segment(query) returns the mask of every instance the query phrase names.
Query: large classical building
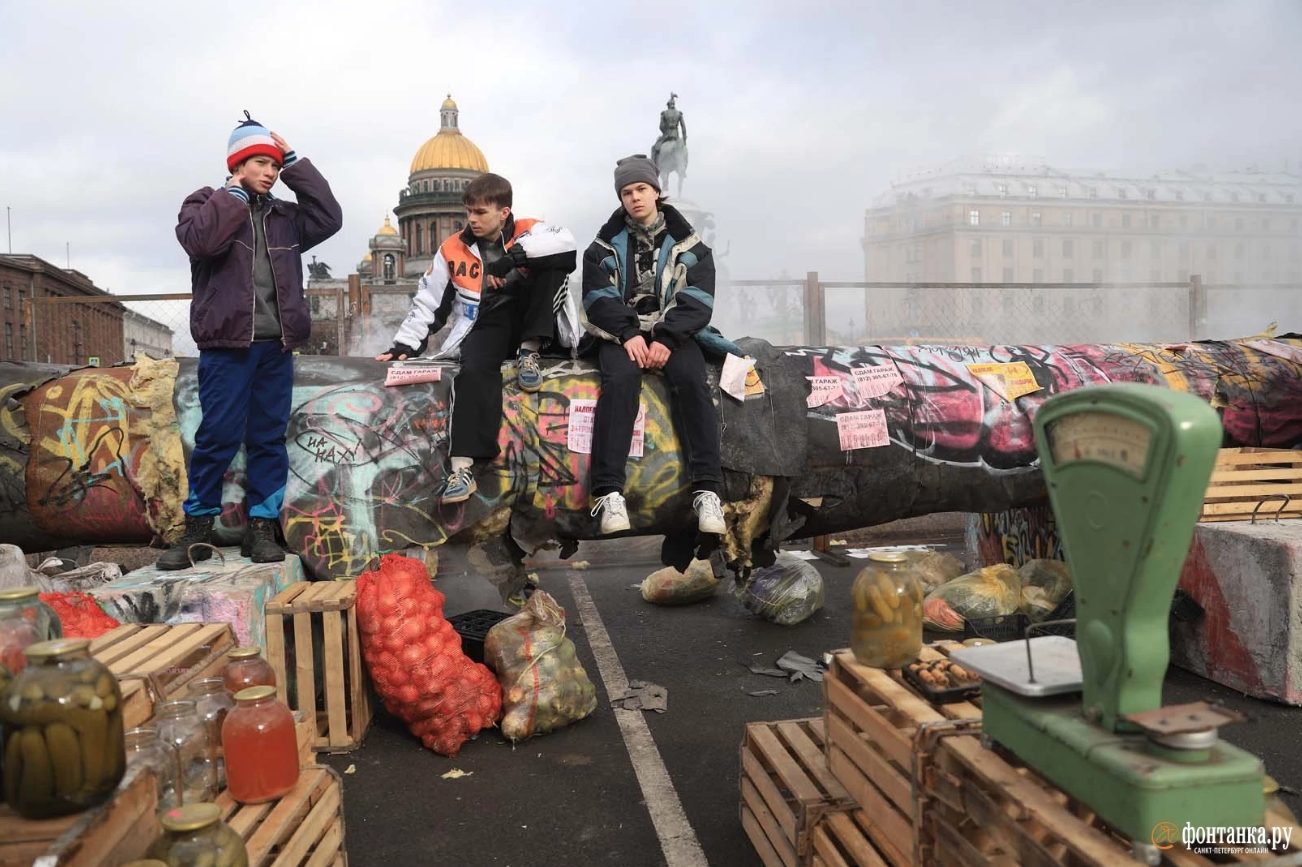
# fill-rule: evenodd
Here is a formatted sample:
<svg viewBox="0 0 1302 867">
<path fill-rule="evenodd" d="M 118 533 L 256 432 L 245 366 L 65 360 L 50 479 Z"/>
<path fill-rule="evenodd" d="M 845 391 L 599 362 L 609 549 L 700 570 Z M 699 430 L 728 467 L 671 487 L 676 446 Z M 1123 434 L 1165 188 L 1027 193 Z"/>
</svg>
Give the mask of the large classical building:
<svg viewBox="0 0 1302 867">
<path fill-rule="evenodd" d="M 988 158 L 961 160 L 901 178 L 866 211 L 863 243 L 866 281 L 1027 283 L 1182 282 L 1197 274 L 1208 284 L 1302 283 L 1302 175 L 1280 172 L 1171 171 L 1143 178 L 1130 174 L 1062 170 L 1034 160 Z"/>
<path fill-rule="evenodd" d="M 84 365 L 97 358 L 99 365 L 107 366 L 124 361 L 123 305 L 79 271 L 62 268 L 32 255 L 0 255 L 0 310 L 3 314 L 3 338 L 0 344 L 0 360 L 9 361 L 25 360 L 59 364 Z"/>
</svg>

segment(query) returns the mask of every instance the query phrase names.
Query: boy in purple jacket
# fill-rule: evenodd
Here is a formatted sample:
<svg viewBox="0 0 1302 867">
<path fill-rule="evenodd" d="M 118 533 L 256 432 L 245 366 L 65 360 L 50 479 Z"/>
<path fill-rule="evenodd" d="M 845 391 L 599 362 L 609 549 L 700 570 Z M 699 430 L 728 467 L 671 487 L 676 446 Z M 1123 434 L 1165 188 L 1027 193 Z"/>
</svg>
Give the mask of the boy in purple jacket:
<svg viewBox="0 0 1302 867">
<path fill-rule="evenodd" d="M 191 334 L 199 349 L 198 386 L 202 415 L 189 465 L 189 494 L 184 504 L 185 530 L 180 539 L 156 561 L 159 569 L 180 569 L 211 556 L 211 550 L 189 546 L 209 542 L 214 518 L 221 513 L 223 476 L 241 445 L 245 446 L 248 521 L 240 552 L 256 562 L 278 562 L 285 554 L 275 538 L 289 468 L 285 442 L 293 385 L 293 350 L 308 341 L 311 320 L 303 288 L 302 254 L 335 234 L 342 225 L 342 212 L 326 180 L 307 159 L 298 158 L 283 138 L 254 121 L 247 112 L 228 140 L 227 167 L 231 174 L 222 189 L 203 187 L 185 198 L 175 233 L 190 259 L 192 279 Z M 278 199 L 269 194 L 278 176 L 296 195 L 297 203 Z"/>
</svg>

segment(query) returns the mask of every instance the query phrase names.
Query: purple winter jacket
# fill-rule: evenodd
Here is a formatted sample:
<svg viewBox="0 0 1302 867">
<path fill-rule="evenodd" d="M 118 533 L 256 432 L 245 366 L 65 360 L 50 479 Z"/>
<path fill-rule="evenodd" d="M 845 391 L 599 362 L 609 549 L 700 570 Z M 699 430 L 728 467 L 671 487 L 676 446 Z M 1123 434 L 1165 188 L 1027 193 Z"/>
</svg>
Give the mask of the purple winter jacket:
<svg viewBox="0 0 1302 867">
<path fill-rule="evenodd" d="M 254 302 L 253 267 L 254 233 L 250 205 L 224 190 L 205 187 L 187 197 L 180 210 L 176 232 L 180 244 L 190 257 L 193 295 L 190 312 L 191 335 L 199 349 L 249 347 L 254 333 Z M 310 314 L 303 287 L 302 254 L 335 234 L 342 226 L 342 211 L 325 179 L 306 158 L 299 158 L 281 172 L 280 178 L 296 194 L 297 203 L 273 198 L 264 219 L 267 248 L 271 261 L 285 349 L 290 351 L 309 340 Z"/>
</svg>

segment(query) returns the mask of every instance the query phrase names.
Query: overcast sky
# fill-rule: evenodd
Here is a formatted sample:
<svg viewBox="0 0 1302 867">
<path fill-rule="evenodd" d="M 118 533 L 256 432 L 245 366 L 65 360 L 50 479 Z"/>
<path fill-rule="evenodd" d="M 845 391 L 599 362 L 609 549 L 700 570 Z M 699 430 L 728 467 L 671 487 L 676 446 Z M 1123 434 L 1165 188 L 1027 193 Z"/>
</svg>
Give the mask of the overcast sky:
<svg viewBox="0 0 1302 867">
<path fill-rule="evenodd" d="M 0 204 L 12 208 L 12 249 L 63 264 L 69 242 L 72 265 L 115 292 L 188 291 L 188 267 L 172 231 L 180 201 L 196 187 L 223 182 L 226 137 L 246 108 L 322 169 L 344 207 L 344 229 L 314 253 L 339 275 L 351 272 L 405 184 L 412 155 L 439 128 L 438 106 L 448 91 L 458 100 L 462 129 L 515 185 L 517 212 L 565 223 L 585 245 L 617 203 L 610 174 L 616 157 L 650 148 L 668 92 L 676 91 L 688 125 L 691 166 L 683 194 L 717 214 L 717 238 L 733 278 L 765 278 L 817 269 L 826 279 L 861 280 L 863 211 L 899 174 L 967 154 L 1026 153 L 1063 167 L 1150 171 L 1205 163 L 1219 167 L 1299 165 L 1302 4 L 1294 0 L 1225 2 L 774 2 L 492 3 L 325 0 L 236 5 L 189 2 L 0 2 Z"/>
</svg>

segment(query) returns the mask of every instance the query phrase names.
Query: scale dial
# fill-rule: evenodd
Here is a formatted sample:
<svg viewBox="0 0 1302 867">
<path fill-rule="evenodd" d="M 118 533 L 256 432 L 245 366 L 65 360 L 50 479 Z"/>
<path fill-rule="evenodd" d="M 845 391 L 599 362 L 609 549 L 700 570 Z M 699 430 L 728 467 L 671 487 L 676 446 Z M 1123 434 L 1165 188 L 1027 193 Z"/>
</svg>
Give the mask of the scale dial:
<svg viewBox="0 0 1302 867">
<path fill-rule="evenodd" d="M 1046 431 L 1055 465 L 1060 466 L 1080 462 L 1095 462 L 1119 469 L 1138 479 L 1143 479 L 1147 465 L 1152 437 L 1152 429 L 1136 420 L 1106 412 L 1080 412 L 1057 419 Z"/>
</svg>

